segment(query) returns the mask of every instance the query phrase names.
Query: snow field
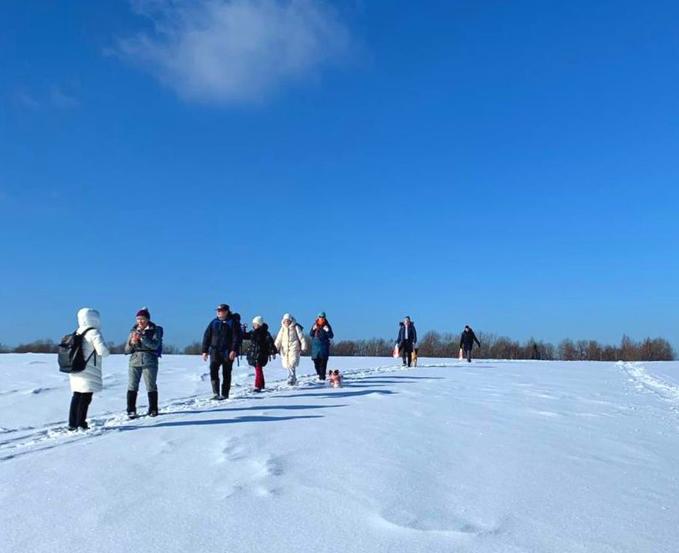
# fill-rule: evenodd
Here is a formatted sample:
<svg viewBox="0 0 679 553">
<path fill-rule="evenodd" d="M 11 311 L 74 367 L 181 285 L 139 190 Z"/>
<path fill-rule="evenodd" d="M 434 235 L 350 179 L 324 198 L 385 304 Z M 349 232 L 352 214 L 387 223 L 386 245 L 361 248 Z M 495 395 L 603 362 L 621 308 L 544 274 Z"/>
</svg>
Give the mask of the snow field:
<svg viewBox="0 0 679 553">
<path fill-rule="evenodd" d="M 251 394 L 252 371 L 245 367 L 235 370 L 233 399 L 223 403 L 210 400 L 206 366 L 197 357 L 169 356 L 162 358 L 159 380 L 162 416 L 128 421 L 123 416 L 127 360 L 119 355 L 105 361 L 106 389 L 93 400 L 90 432 L 62 433 L 70 392 L 51 355 L 0 355 L 0 550 L 60 553 L 73 550 L 169 552 L 178 551 L 468 552 L 674 552 L 679 541 L 678 502 L 679 419 L 673 395 L 679 363 L 645 364 L 479 361 L 470 365 L 452 360 L 419 359 L 421 367 L 403 370 L 390 359 L 331 358 L 331 366 L 345 372 L 345 387 L 335 390 L 314 383 L 310 361 L 304 359 L 299 387 L 284 385 L 285 372 L 276 363 L 266 368 L 267 392 Z"/>
</svg>

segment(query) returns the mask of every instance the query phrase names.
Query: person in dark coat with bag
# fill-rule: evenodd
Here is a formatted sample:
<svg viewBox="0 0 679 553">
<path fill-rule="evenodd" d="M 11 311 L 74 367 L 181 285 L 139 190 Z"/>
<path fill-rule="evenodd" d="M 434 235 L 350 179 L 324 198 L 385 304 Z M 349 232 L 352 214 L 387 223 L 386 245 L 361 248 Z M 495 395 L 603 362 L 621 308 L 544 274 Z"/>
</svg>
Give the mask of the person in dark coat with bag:
<svg viewBox="0 0 679 553">
<path fill-rule="evenodd" d="M 469 325 L 465 325 L 464 329 L 461 335 L 460 344 L 460 348 L 463 352 L 464 357 L 466 358 L 469 363 L 471 363 L 472 351 L 473 345 L 475 341 L 479 348 L 481 345 L 476 336 L 474 332 Z"/>
<path fill-rule="evenodd" d="M 140 381 L 143 375 L 148 397 L 148 410 L 147 415 L 154 417 L 158 415 L 158 398 L 157 379 L 159 359 L 161 352 L 163 329 L 151 321 L 148 308 L 144 307 L 136 313 L 136 325 L 132 328 L 125 347 L 125 354 L 130 355 L 128 374 L 127 409 L 127 413 L 130 418 L 137 418 L 136 403 Z"/>
<path fill-rule="evenodd" d="M 335 337 L 331 326 L 327 320 L 325 312 L 320 312 L 310 332 L 312 340 L 311 349 L 311 355 L 319 381 L 325 381 L 327 368 L 330 352 L 330 342 Z"/>
<path fill-rule="evenodd" d="M 400 325 L 398 337 L 396 342 L 403 361 L 403 366 L 411 367 L 412 361 L 412 354 L 417 341 L 417 333 L 414 325 L 409 316 L 406 316 Z"/>
<path fill-rule="evenodd" d="M 205 362 L 210 357 L 210 375 L 214 400 L 228 399 L 231 385 L 231 376 L 233 364 L 239 353 L 242 340 L 242 331 L 239 318 L 232 314 L 227 304 L 219 304 L 216 309 L 216 318 L 212 320 L 205 331 L 202 344 L 202 357 Z M 220 392 L 220 368 L 222 369 L 223 379 Z"/>
<path fill-rule="evenodd" d="M 265 382 L 263 369 L 268 363 L 270 356 L 274 356 L 277 352 L 274 344 L 274 340 L 269 332 L 268 327 L 261 316 L 257 316 L 252 320 L 253 328 L 252 332 L 243 332 L 243 338 L 250 341 L 247 357 L 249 365 L 253 366 L 255 370 L 255 375 L 254 392 L 261 392 L 265 386 Z"/>
</svg>

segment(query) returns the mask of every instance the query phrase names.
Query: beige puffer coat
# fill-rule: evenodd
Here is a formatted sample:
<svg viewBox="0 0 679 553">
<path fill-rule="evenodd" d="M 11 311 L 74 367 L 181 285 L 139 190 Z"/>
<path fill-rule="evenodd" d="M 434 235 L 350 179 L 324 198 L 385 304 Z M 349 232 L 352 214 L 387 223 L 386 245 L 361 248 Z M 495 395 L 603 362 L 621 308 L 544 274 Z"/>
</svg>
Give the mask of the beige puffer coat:
<svg viewBox="0 0 679 553">
<path fill-rule="evenodd" d="M 275 345 L 281 357 L 281 361 L 284 368 L 289 369 L 295 369 L 299 364 L 301 353 L 307 351 L 308 345 L 301 326 L 296 321 L 293 316 L 286 316 L 281 323 L 281 327 L 278 333 L 275 341 Z M 283 322 L 287 318 L 291 321 L 287 327 Z"/>
</svg>

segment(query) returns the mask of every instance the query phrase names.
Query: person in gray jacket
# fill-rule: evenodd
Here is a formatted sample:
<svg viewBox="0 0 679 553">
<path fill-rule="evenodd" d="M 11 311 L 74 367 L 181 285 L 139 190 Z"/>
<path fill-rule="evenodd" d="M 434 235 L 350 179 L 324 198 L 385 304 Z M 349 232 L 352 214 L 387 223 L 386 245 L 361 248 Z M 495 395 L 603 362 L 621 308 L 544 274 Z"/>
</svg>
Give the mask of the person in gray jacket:
<svg viewBox="0 0 679 553">
<path fill-rule="evenodd" d="M 130 355 L 129 363 L 127 401 L 127 413 L 130 418 L 137 417 L 136 403 L 140 380 L 143 375 L 148 397 L 148 415 L 154 417 L 158 415 L 158 393 L 157 386 L 158 360 L 162 352 L 162 342 L 163 328 L 151 322 L 148 308 L 144 307 L 136 313 L 136 324 L 131 331 L 125 347 L 125 353 Z"/>
</svg>

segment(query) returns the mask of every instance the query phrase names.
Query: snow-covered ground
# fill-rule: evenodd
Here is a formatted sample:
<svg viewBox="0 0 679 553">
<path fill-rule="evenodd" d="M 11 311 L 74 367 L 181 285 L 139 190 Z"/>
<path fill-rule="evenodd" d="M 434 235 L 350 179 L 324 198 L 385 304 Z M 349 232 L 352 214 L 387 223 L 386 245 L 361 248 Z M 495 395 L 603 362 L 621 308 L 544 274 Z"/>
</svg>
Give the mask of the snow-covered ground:
<svg viewBox="0 0 679 553">
<path fill-rule="evenodd" d="M 642 364 L 479 361 L 469 365 L 449 360 L 420 359 L 420 367 L 403 371 L 392 359 L 334 358 L 330 366 L 345 371 L 345 388 L 332 390 L 313 382 L 311 363 L 305 358 L 300 372 L 307 375 L 296 389 L 283 385 L 284 372 L 277 361 L 265 369 L 268 392 L 251 394 L 252 373 L 245 367 L 236 368 L 232 400 L 217 403 L 207 399 L 210 384 L 206 366 L 198 357 L 167 356 L 162 359 L 159 382 L 162 416 L 129 421 L 122 417 L 126 385 L 126 358 L 117 355 L 105 360 L 105 391 L 95 396 L 90 413 L 91 430 L 68 435 L 63 431 L 70 395 L 66 377 L 58 372 L 54 355 L 0 355 L 0 551 L 5 552 L 299 552 L 518 552 L 667 553 L 679 551 L 679 363 Z"/>
</svg>

